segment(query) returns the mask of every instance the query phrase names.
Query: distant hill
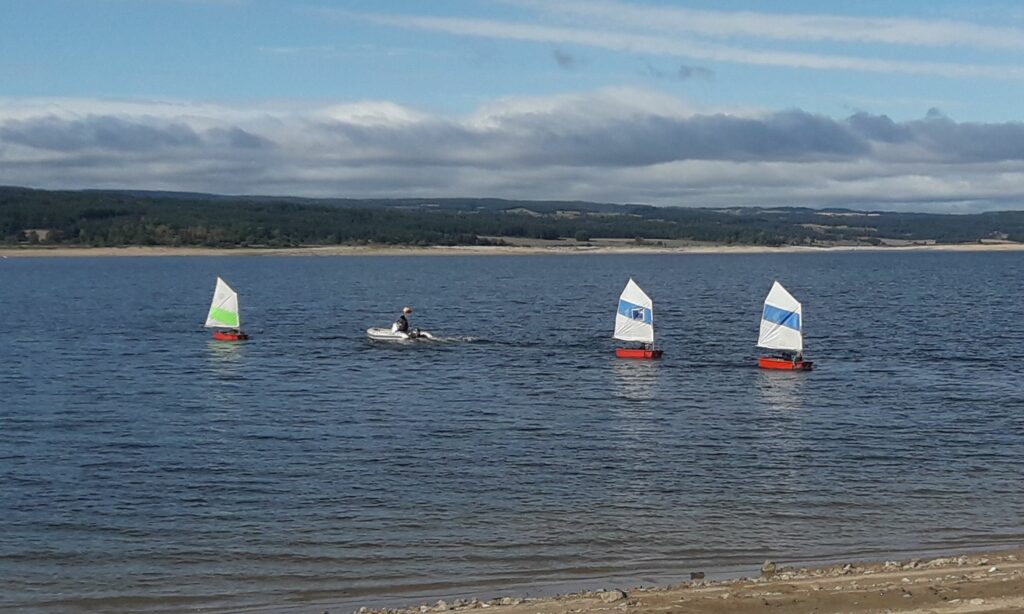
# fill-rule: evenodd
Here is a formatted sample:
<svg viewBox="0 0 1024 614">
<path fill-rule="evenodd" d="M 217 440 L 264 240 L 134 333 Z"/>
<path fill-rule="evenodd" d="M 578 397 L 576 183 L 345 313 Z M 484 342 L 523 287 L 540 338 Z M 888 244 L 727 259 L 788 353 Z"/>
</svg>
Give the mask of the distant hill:
<svg viewBox="0 0 1024 614">
<path fill-rule="evenodd" d="M 266 247 L 343 244 L 460 245 L 500 244 L 518 239 L 572 239 L 613 238 L 646 241 L 670 240 L 748 245 L 895 245 L 911 243 L 969 243 L 983 241 L 1024 241 L 1024 210 L 961 215 L 878 212 L 790 207 L 706 209 L 568 201 L 528 201 L 482 198 L 319 199 L 294 197 L 232 196 L 197 193 L 127 190 L 48 191 L 17 187 L 0 187 L 0 238 L 7 246 L 38 243 L 98 246 L 155 245 L 169 246 Z"/>
</svg>

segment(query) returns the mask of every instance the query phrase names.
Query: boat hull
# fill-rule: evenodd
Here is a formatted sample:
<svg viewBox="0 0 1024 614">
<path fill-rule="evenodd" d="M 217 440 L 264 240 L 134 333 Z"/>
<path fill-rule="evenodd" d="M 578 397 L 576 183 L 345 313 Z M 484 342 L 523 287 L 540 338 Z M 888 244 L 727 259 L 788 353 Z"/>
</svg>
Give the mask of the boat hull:
<svg viewBox="0 0 1024 614">
<path fill-rule="evenodd" d="M 406 341 L 427 340 L 431 340 L 436 338 L 430 333 L 425 331 L 413 331 L 407 332 L 393 331 L 389 328 L 368 328 L 367 335 L 371 340 L 380 341 L 402 342 Z"/>
<path fill-rule="evenodd" d="M 616 348 L 616 358 L 649 360 L 662 358 L 663 350 L 658 349 L 627 348 Z"/>
<path fill-rule="evenodd" d="M 770 357 L 758 357 L 758 366 L 763 369 L 776 370 L 799 371 L 810 371 L 813 367 L 813 362 L 800 360 L 796 361 L 784 358 Z"/>
<path fill-rule="evenodd" d="M 250 339 L 246 333 L 240 331 L 236 332 L 228 331 L 213 331 L 213 339 L 217 341 L 231 342 L 244 341 Z"/>
</svg>

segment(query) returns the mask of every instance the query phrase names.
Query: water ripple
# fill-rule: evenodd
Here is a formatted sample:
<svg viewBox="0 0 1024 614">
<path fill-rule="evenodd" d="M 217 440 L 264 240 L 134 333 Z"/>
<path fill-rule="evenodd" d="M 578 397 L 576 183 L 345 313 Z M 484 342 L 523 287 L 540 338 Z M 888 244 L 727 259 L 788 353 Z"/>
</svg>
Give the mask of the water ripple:
<svg viewBox="0 0 1024 614">
<path fill-rule="evenodd" d="M 1024 287 L 1024 265 L 1017 254 L 891 254 L 620 256 L 571 257 L 8 259 L 0 270 L 0 321 L 6 326 L 0 375 L 0 517 L 6 519 L 0 549 L 0 608 L 64 611 L 169 611 L 372 598 L 404 601 L 413 594 L 625 578 L 670 579 L 690 569 L 751 565 L 764 559 L 801 560 L 1017 543 L 1024 537 L 1022 474 L 1024 451 L 1024 304 L 1005 289 Z M 808 354 L 820 368 L 811 374 L 762 373 L 752 366 L 761 299 L 776 277 L 805 302 Z M 631 275 L 655 298 L 663 362 L 617 362 L 609 338 L 616 295 Z M 219 273 L 239 289 L 252 343 L 214 344 L 200 326 L 214 278 Z M 362 331 L 385 323 L 406 302 L 416 306 L 415 324 L 442 336 L 441 343 L 395 345 L 368 342 Z"/>
</svg>

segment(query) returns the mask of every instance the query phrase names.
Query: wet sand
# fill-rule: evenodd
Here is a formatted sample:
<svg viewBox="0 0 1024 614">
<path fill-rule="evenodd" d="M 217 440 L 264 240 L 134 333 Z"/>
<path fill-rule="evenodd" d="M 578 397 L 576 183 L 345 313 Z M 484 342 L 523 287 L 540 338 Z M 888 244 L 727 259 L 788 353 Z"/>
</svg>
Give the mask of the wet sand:
<svg viewBox="0 0 1024 614">
<path fill-rule="evenodd" d="M 599 591 L 536 599 L 524 599 L 508 596 L 487 600 L 440 601 L 402 609 L 358 609 L 363 614 L 415 614 L 429 612 L 492 609 L 500 614 L 584 614 L 612 612 L 639 613 L 685 612 L 695 614 L 707 614 L 784 612 L 788 614 L 842 613 L 995 613 L 1024 612 L 1024 548 L 983 554 L 872 563 L 852 563 L 810 568 L 764 565 L 763 570 L 751 569 L 751 577 L 710 582 L 697 578 L 687 583 L 664 587 L 616 587 Z M 315 608 L 321 612 L 348 612 L 349 608 Z"/>
<path fill-rule="evenodd" d="M 402 255 L 422 256 L 431 255 L 569 255 L 592 254 L 674 254 L 685 253 L 718 254 L 797 253 L 939 251 L 1024 251 L 1024 243 L 1011 243 L 891 246 L 844 246 L 822 247 L 786 246 L 780 247 L 704 244 L 656 246 L 623 244 L 611 242 L 591 245 L 577 245 L 566 241 L 548 245 L 472 246 L 431 246 L 427 247 L 379 246 L 318 246 L 287 248 L 222 248 L 133 246 L 129 247 L 0 247 L 0 258 L 13 257 L 105 257 L 178 256 L 379 256 Z"/>
</svg>

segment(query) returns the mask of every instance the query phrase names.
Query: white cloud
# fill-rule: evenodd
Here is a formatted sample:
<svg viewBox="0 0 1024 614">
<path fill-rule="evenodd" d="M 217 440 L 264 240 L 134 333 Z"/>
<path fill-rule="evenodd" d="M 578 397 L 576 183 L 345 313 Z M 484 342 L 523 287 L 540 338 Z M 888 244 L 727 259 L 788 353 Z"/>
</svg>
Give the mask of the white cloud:
<svg viewBox="0 0 1024 614">
<path fill-rule="evenodd" d="M 821 70 L 833 70 L 956 77 L 976 77 L 1000 79 L 1024 79 L 1024 68 L 1012 63 L 995 65 L 911 60 L 895 60 L 822 53 L 812 53 L 750 48 L 713 43 L 703 40 L 648 31 L 630 32 L 618 27 L 611 29 L 603 27 L 587 29 L 581 27 L 541 25 L 530 23 L 466 18 L 379 14 L 356 14 L 346 11 L 333 11 L 325 9 L 323 13 L 345 19 L 357 18 L 388 26 L 438 32 L 461 36 L 587 46 L 615 51 L 668 56 L 752 65 Z"/>
<path fill-rule="evenodd" d="M 371 126 L 377 126 L 411 124 L 427 120 L 428 116 L 397 104 L 389 101 L 362 101 L 351 103 L 345 103 L 330 106 L 317 111 L 314 116 L 338 122 Z"/>
<path fill-rule="evenodd" d="M 549 115 L 572 116 L 576 122 L 597 121 L 607 121 L 639 113 L 659 116 L 681 118 L 690 117 L 700 112 L 702 108 L 677 97 L 649 90 L 623 87 L 619 88 L 605 88 L 595 92 L 564 94 L 542 97 L 510 97 L 483 104 L 468 117 L 468 125 L 481 129 L 498 127 L 510 119 L 538 115 Z M 729 111 L 738 115 L 755 115 L 756 111 L 736 108 Z"/>
<path fill-rule="evenodd" d="M 677 34 L 683 32 L 709 37 L 726 38 L 738 37 L 771 40 L 826 41 L 914 46 L 947 47 L 956 46 L 989 49 L 1024 50 L 1024 28 L 979 25 L 962 20 L 937 20 L 879 17 L 870 18 L 826 15 L 789 14 L 745 11 L 729 12 L 622 3 L 601 0 L 546 2 L 535 0 L 511 0 L 510 3 L 550 13 L 571 15 L 575 19 L 584 18 L 600 23 L 612 23 L 622 26 Z"/>
</svg>

